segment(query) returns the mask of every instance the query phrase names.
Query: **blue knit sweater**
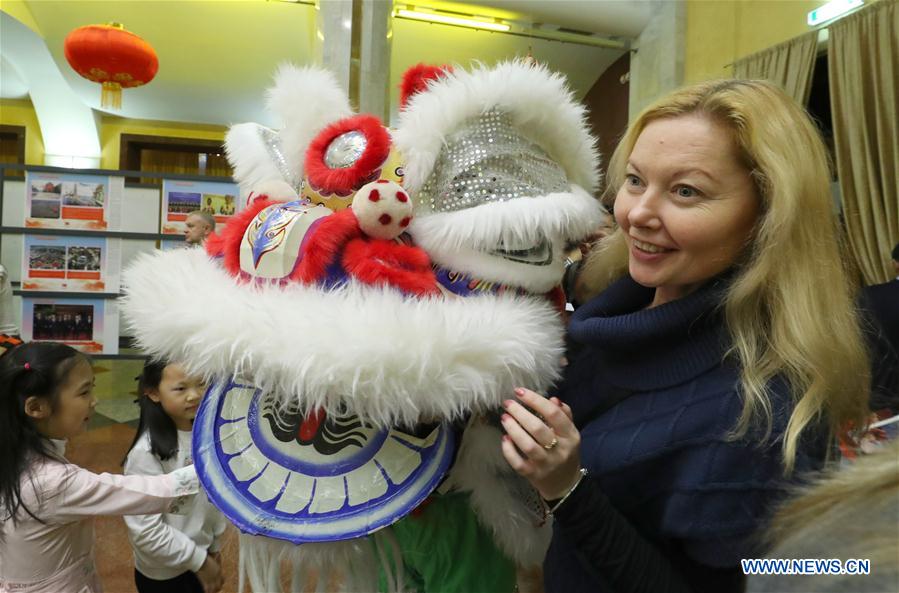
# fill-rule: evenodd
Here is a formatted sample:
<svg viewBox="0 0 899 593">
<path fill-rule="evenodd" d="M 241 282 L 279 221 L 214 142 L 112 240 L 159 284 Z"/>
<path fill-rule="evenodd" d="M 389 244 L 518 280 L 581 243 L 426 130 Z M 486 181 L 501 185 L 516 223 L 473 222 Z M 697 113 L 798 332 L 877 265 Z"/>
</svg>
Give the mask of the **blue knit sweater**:
<svg viewBox="0 0 899 593">
<path fill-rule="evenodd" d="M 759 554 L 756 536 L 772 508 L 787 492 L 780 457 L 780 443 L 791 408 L 789 392 L 781 381 L 771 385 L 774 425 L 768 440 L 759 429 L 738 442 L 726 439 L 742 409 L 737 365 L 727 361 L 728 337 L 718 306 L 728 279 L 723 277 L 681 299 L 646 310 L 654 292 L 625 277 L 575 312 L 570 325 L 570 338 L 582 347 L 573 357 L 558 395 L 571 406 L 582 437 L 582 464 L 590 471 L 587 479 L 557 511 L 554 537 L 544 566 L 547 592 L 706 591 L 725 593 L 742 589 L 739 560 Z M 797 476 L 822 466 L 827 443 L 820 430 L 804 444 L 797 460 Z M 608 408 L 604 398 L 623 396 L 622 400 Z"/>
</svg>

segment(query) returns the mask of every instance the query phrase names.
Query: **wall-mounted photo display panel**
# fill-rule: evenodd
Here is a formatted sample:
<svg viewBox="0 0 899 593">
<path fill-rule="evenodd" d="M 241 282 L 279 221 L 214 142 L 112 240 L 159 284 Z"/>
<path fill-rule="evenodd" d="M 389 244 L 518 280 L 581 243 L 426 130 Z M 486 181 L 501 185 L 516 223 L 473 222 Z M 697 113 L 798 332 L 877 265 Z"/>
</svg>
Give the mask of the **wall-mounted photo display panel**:
<svg viewBox="0 0 899 593">
<path fill-rule="evenodd" d="M 48 228 L 79 229 L 100 231 L 118 229 L 120 225 L 122 197 L 124 190 L 124 178 L 89 175 L 26 171 L 25 195 L 24 226 L 35 228 Z"/>
<path fill-rule="evenodd" d="M 170 180 L 164 180 L 162 185 L 163 201 L 161 212 L 161 226 L 163 234 L 183 234 L 186 228 L 185 223 L 187 217 L 192 211 L 206 211 L 213 216 L 217 225 L 226 223 L 239 209 L 239 188 L 235 183 Z"/>
<path fill-rule="evenodd" d="M 121 260 L 121 244 L 119 239 L 108 239 L 97 237 L 40 236 L 25 235 L 22 262 L 21 290 L 29 291 L 118 292 Z"/>
<path fill-rule="evenodd" d="M 103 354 L 118 354 L 118 318 L 117 305 L 114 300 L 96 299 L 76 299 L 30 298 L 24 297 L 22 301 L 22 338 L 26 341 L 48 341 L 65 343 L 86 353 Z"/>
<path fill-rule="evenodd" d="M 159 248 L 163 251 L 168 251 L 176 249 L 191 248 L 192 246 L 185 241 L 184 238 L 180 237 L 167 240 L 161 240 L 159 243 Z"/>
</svg>

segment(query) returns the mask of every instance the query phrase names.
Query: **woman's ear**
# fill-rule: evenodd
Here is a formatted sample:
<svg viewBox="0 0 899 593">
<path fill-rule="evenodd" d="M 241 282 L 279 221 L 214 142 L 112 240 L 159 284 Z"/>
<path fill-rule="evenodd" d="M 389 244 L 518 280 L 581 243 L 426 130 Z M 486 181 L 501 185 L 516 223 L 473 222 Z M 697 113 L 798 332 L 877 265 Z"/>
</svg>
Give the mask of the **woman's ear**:
<svg viewBox="0 0 899 593">
<path fill-rule="evenodd" d="M 36 420 L 40 420 L 48 418 L 52 412 L 49 401 L 45 398 L 36 396 L 30 396 L 25 400 L 24 409 L 26 415 Z"/>
</svg>

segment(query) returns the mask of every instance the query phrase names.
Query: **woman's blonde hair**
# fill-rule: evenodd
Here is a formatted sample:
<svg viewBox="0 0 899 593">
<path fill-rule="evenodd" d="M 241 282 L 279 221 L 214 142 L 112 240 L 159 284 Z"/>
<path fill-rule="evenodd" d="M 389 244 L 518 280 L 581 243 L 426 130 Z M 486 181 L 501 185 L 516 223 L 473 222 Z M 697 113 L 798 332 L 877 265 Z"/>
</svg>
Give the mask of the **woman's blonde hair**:
<svg viewBox="0 0 899 593">
<path fill-rule="evenodd" d="M 739 358 L 744 406 L 732 436 L 741 438 L 758 419 L 770 434 L 773 410 L 766 386 L 778 375 L 790 384 L 795 404 L 787 426 L 782 449 L 785 470 L 792 471 L 802 433 L 811 424 L 825 417 L 833 435 L 841 431 L 850 420 L 858 427 L 865 422 L 870 381 L 869 361 L 854 303 L 855 288 L 850 281 L 841 256 L 840 235 L 831 205 L 829 160 L 823 142 L 805 111 L 773 84 L 755 80 L 711 81 L 680 89 L 645 109 L 629 128 L 612 156 L 604 200 L 609 206 L 624 181 L 627 161 L 641 132 L 652 121 L 692 114 L 706 115 L 730 129 L 739 155 L 752 177 L 760 203 L 760 216 L 737 275 L 729 288 L 723 306 L 732 344 L 731 354 Z M 594 294 L 627 271 L 627 245 L 620 229 L 601 243 L 586 263 L 583 284 L 586 294 Z"/>
</svg>

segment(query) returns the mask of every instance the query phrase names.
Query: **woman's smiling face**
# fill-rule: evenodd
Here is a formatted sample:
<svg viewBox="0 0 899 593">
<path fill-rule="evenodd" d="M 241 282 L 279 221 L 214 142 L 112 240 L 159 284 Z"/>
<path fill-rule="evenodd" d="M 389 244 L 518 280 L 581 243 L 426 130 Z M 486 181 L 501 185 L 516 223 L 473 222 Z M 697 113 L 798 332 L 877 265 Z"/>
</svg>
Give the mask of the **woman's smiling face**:
<svg viewBox="0 0 899 593">
<path fill-rule="evenodd" d="M 749 241 L 758 216 L 759 202 L 749 170 L 740 161 L 736 146 L 727 128 L 707 115 L 691 114 L 652 121 L 646 126 L 638 138 L 628 160 L 625 181 L 616 196 L 614 211 L 617 222 L 625 234 L 629 249 L 629 273 L 637 283 L 657 289 L 652 307 L 683 297 L 728 268 L 736 261 Z"/>
</svg>

